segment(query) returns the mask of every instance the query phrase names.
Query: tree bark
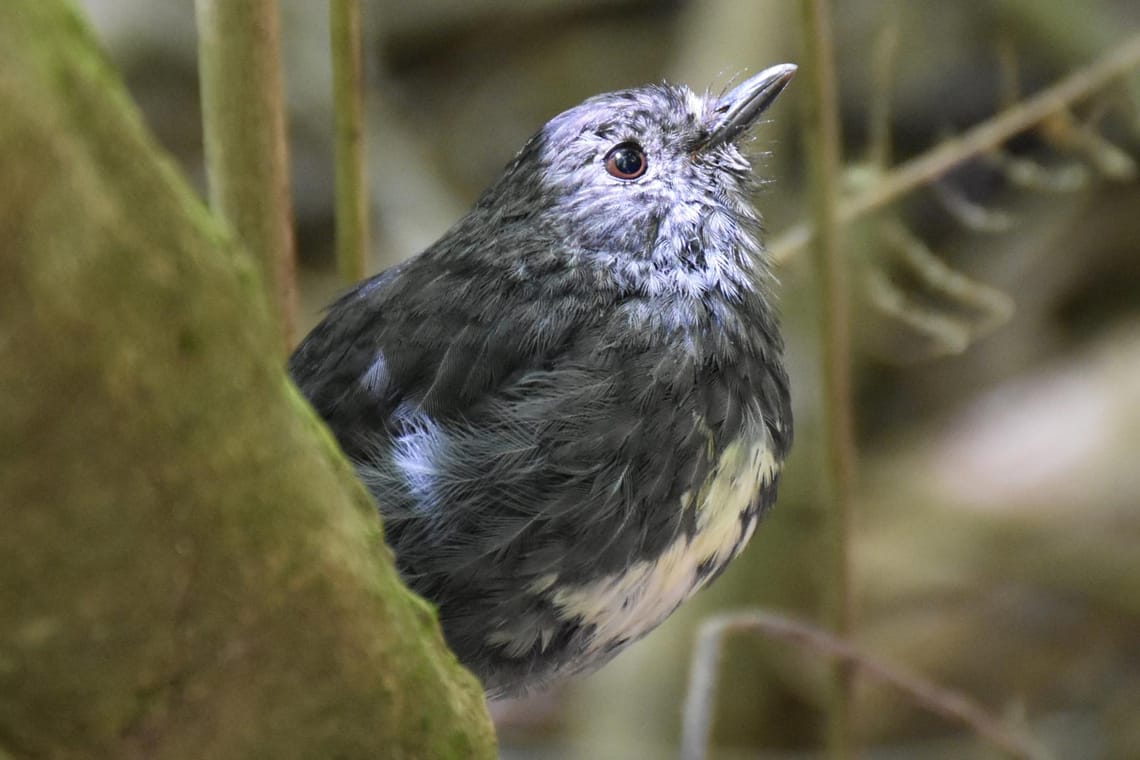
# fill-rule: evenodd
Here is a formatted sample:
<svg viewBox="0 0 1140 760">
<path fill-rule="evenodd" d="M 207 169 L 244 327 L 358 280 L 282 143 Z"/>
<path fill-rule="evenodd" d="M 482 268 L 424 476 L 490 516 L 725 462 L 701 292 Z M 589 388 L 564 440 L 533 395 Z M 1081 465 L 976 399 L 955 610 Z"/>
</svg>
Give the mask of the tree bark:
<svg viewBox="0 0 1140 760">
<path fill-rule="evenodd" d="M 0 17 L 0 757 L 492 757 L 495 744 L 480 687 L 446 649 L 430 607 L 399 585 L 374 507 L 330 437 L 282 371 L 278 340 L 258 268 L 230 239 L 156 147 L 82 21 L 64 0 L 3 0 Z"/>
</svg>

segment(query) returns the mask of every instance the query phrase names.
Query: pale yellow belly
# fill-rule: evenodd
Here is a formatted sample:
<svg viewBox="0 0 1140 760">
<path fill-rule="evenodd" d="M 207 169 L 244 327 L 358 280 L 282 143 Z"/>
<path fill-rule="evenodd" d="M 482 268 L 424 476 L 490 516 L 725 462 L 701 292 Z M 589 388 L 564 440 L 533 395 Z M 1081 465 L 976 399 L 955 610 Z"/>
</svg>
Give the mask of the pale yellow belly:
<svg viewBox="0 0 1140 760">
<path fill-rule="evenodd" d="M 625 570 L 578 586 L 557 589 L 553 594 L 553 601 L 560 614 L 569 619 L 576 617 L 596 628 L 588 652 L 603 651 L 618 642 L 631 642 L 643 636 L 659 624 L 713 575 L 707 568 L 719 568 L 743 548 L 755 527 L 756 517 L 743 521 L 740 516 L 749 508 L 762 486 L 774 479 L 780 467 L 766 441 L 737 442 L 725 449 L 713 474 L 697 494 L 686 493 L 677 508 L 697 508 L 697 529 L 693 535 L 681 535 L 656 558 L 636 561 Z M 541 585 L 556 586 L 555 577 L 547 577 Z"/>
</svg>

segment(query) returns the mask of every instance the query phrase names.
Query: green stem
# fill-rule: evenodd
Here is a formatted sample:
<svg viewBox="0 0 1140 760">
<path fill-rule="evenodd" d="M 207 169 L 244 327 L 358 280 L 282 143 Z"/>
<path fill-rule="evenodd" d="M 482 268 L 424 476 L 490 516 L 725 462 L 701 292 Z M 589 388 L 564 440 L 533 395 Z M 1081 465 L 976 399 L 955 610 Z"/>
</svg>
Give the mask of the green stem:
<svg viewBox="0 0 1140 760">
<path fill-rule="evenodd" d="M 341 277 L 348 282 L 355 282 L 365 277 L 369 248 L 368 195 L 366 184 L 361 41 L 361 12 L 359 0 L 331 0 L 330 7 L 331 45 L 332 55 L 336 141 L 336 254 Z"/>
<path fill-rule="evenodd" d="M 825 474 L 830 502 L 828 525 L 829 570 L 827 574 L 829 623 L 836 636 L 850 640 L 854 622 L 854 599 L 850 549 L 854 500 L 855 450 L 851 389 L 850 330 L 846 263 L 841 251 L 839 218 L 840 133 L 831 13 L 828 0 L 803 0 L 808 91 L 806 133 L 811 169 L 810 181 L 816 236 L 815 247 L 821 314 L 821 346 L 824 381 L 824 437 L 827 460 Z M 828 743 L 831 756 L 845 759 L 855 756 L 852 713 L 854 669 L 850 662 L 840 660 L 833 665 L 828 715 Z"/>
<path fill-rule="evenodd" d="M 237 238 L 261 265 L 280 328 L 283 348 L 288 351 L 292 344 L 296 310 L 296 291 L 284 100 L 280 55 L 278 6 L 275 0 L 196 0 L 205 148 L 211 208 L 227 223 Z"/>
</svg>

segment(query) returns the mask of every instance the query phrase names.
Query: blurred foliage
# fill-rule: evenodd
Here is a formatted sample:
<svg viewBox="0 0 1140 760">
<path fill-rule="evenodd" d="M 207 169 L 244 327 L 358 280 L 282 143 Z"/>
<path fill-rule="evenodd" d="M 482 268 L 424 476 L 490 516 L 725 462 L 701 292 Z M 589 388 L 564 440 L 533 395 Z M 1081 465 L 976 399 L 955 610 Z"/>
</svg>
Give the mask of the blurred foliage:
<svg viewBox="0 0 1140 760">
<path fill-rule="evenodd" d="M 1140 439 L 1140 185 L 1126 164 L 1140 157 L 1140 73 L 1039 129 L 1027 133 L 847 230 L 847 250 L 905 310 L 883 308 L 883 293 L 854 277 L 861 474 L 857 570 L 861 599 L 860 644 L 952 685 L 1025 726 L 1062 757 L 1125 758 L 1140 756 L 1140 553 L 1140 477 L 1134 462 Z M 593 93 L 664 78 L 715 88 L 776 61 L 799 59 L 796 4 L 769 0 L 394 1 L 366 3 L 375 271 L 414 253 L 441 234 L 544 120 Z M 851 0 L 835 4 L 844 136 L 854 184 L 874 181 L 883 164 L 913 157 L 1083 65 L 1140 30 L 1140 6 L 1132 0 L 981 0 L 974 2 Z M 823 596 L 816 427 L 819 392 L 809 272 L 797 256 L 779 274 L 798 420 L 797 441 L 777 510 L 727 576 L 643 643 L 598 674 L 532 701 L 498 706 L 507 757 L 659 757 L 674 752 L 694 627 L 708 610 L 761 604 L 814 615 Z M 332 261 L 332 122 L 325 5 L 284 1 L 299 247 L 309 323 L 338 288 Z M 802 756 L 818 748 L 823 665 L 812 657 L 771 642 L 741 639 L 726 653 L 716 735 L 724 756 Z M 155 129 L 195 178 L 201 176 L 192 16 L 188 4 L 86 0 Z M 858 712 L 861 734 L 874 757 L 984 757 L 976 742 L 875 686 L 864 686 Z M 793 86 L 757 133 L 758 171 L 770 180 L 757 200 L 771 231 L 781 232 L 803 218 L 803 155 Z M 1007 321 L 974 332 L 952 353 L 905 317 L 943 317 L 973 325 L 986 314 L 922 276 L 917 259 L 983 286 Z M 896 30 L 888 76 L 876 75 L 875 55 L 888 28 Z M 887 95 L 885 143 L 872 150 L 874 108 Z"/>
</svg>

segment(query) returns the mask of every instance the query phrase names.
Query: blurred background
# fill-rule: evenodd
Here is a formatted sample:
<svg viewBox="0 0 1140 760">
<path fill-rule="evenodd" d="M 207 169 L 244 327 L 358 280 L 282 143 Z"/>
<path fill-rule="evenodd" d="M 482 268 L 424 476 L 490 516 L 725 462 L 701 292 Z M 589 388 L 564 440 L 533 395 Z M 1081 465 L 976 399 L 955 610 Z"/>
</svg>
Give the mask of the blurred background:
<svg viewBox="0 0 1140 760">
<path fill-rule="evenodd" d="M 1140 72 L 1131 76 L 846 230 L 855 320 L 859 480 L 855 549 L 860 646 L 970 695 L 1065 758 L 1140 758 L 1140 180 Z M 418 252 L 453 223 L 541 123 L 591 94 L 664 79 L 715 89 L 777 62 L 802 61 L 799 4 L 782 0 L 366 0 L 369 154 L 374 226 L 373 272 Z M 826 588 L 819 436 L 819 339 L 811 262 L 785 235 L 806 219 L 802 84 L 793 82 L 755 134 L 756 169 L 767 181 L 757 198 L 776 254 L 798 432 L 777 509 L 726 575 L 640 644 L 598 673 L 532 699 L 495 706 L 505 758 L 654 758 L 675 756 L 694 632 L 709 613 L 763 606 L 818 619 Z M 872 188 L 889 165 L 918 155 L 1140 34 L 1140 5 L 1133 0 L 979 0 L 972 2 L 845 0 L 834 5 L 847 183 L 852 194 Z M 304 330 L 340 289 L 333 262 L 332 117 L 326 2 L 282 2 Z M 732 640 L 723 655 L 714 732 L 717 758 L 808 758 L 820 754 L 827 671 L 819 656 L 746 635 Z M 82 0 L 153 129 L 200 189 L 204 187 L 193 4 L 121 0 Z M 856 720 L 868 758 L 964 758 L 994 756 L 970 736 L 872 681 L 860 680 Z"/>
</svg>

